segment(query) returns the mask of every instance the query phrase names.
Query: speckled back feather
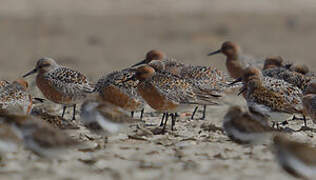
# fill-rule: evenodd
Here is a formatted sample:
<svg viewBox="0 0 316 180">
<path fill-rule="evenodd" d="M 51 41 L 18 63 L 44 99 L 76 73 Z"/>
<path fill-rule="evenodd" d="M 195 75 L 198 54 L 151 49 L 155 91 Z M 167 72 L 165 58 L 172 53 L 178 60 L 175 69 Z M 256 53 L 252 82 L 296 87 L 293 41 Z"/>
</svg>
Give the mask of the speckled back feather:
<svg viewBox="0 0 316 180">
<path fill-rule="evenodd" d="M 88 92 L 92 92 L 93 88 L 90 85 L 86 76 L 79 72 L 62 66 L 58 66 L 57 68 L 44 74 L 44 79 L 46 79 L 52 87 L 61 93 L 72 97 L 73 101 L 76 101 L 86 97 Z"/>
</svg>

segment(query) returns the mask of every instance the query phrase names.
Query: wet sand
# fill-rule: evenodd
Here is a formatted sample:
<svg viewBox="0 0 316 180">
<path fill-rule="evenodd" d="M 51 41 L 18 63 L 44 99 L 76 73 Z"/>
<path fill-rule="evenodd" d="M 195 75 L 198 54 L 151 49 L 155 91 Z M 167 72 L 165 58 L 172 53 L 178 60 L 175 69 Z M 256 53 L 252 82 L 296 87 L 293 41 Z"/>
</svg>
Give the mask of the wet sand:
<svg viewBox="0 0 316 180">
<path fill-rule="evenodd" d="M 102 75 L 130 65 L 142 59 L 146 51 L 156 48 L 165 51 L 169 57 L 174 57 L 186 63 L 206 65 L 213 65 L 224 71 L 224 56 L 206 57 L 207 52 L 218 49 L 222 41 L 229 40 L 237 42 L 241 45 L 244 53 L 255 58 L 261 58 L 273 55 L 281 55 L 285 60 L 306 63 L 312 70 L 316 70 L 316 63 L 314 56 L 316 37 L 316 4 L 312 1 L 306 0 L 298 2 L 285 0 L 256 2 L 249 0 L 241 2 L 237 1 L 223 2 L 218 0 L 212 1 L 150 1 L 138 0 L 134 2 L 93 0 L 88 5 L 84 0 L 57 1 L 46 3 L 39 0 L 5 0 L 0 9 L 2 24 L 0 30 L 0 78 L 13 80 L 33 68 L 37 59 L 43 56 L 53 57 L 61 64 L 74 68 L 88 75 L 91 80 L 95 81 Z M 176 125 L 176 131 L 163 135 L 141 135 L 142 131 L 133 125 L 129 132 L 109 137 L 107 141 L 89 132 L 82 126 L 76 130 L 65 130 L 74 137 L 92 144 L 93 148 L 84 152 L 72 148 L 64 160 L 52 161 L 41 159 L 23 148 L 17 153 L 9 154 L 6 160 L 1 160 L 0 179 L 149 179 L 291 179 L 276 163 L 268 145 L 256 146 L 252 152 L 250 148 L 233 143 L 217 128 L 207 128 L 210 124 L 220 128 L 224 114 L 231 104 L 246 105 L 242 97 L 228 96 L 226 104 L 208 108 L 206 121 L 189 120 L 189 116 L 179 118 Z M 154 113 L 150 108 L 146 108 L 145 120 L 147 125 L 159 125 L 161 115 Z M 299 131 L 292 134 L 295 138 L 315 144 L 314 131 Z M 48 112 L 54 115 L 61 113 L 61 107 L 47 102 Z M 28 79 L 32 84 L 32 93 L 36 96 L 42 96 L 34 86 L 34 76 Z M 299 130 L 303 122 L 290 122 L 289 127 L 295 130 Z M 71 110 L 67 115 L 66 119 L 71 119 Z M 315 128 L 312 122 L 308 122 L 311 127 Z"/>
</svg>

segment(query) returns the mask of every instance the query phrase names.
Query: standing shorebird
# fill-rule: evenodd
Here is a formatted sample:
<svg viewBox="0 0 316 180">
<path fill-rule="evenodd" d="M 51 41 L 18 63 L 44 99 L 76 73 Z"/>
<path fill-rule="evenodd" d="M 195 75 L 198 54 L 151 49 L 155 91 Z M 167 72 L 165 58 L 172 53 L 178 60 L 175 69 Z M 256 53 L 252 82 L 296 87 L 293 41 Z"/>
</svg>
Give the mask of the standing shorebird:
<svg viewBox="0 0 316 180">
<path fill-rule="evenodd" d="M 135 72 L 128 68 L 120 71 L 116 71 L 109 74 L 99 79 L 93 91 L 97 92 L 104 101 L 111 103 L 126 110 L 131 112 L 132 118 L 135 111 L 141 111 L 140 119 L 142 119 L 144 111 L 144 101 L 138 93 L 136 89 L 139 82 L 140 81 L 136 80 L 130 79 L 135 73 Z M 129 79 L 128 81 L 125 80 Z"/>
<path fill-rule="evenodd" d="M 134 65 L 137 66 L 143 64 L 147 64 L 155 69 L 155 71 L 160 72 L 165 71 L 174 75 L 191 81 L 197 87 L 204 90 L 211 91 L 218 94 L 218 96 L 222 96 L 225 89 L 231 87 L 227 86 L 232 80 L 228 78 L 229 77 L 214 67 L 210 66 L 200 66 L 185 64 L 170 58 L 166 58 L 166 54 L 161 51 L 157 50 L 150 50 L 146 55 L 146 59 Z M 204 104 L 203 115 L 200 119 L 205 119 L 206 115 L 206 106 Z M 190 119 L 193 119 L 198 107 L 197 105 Z"/>
<path fill-rule="evenodd" d="M 244 92 L 250 112 L 258 116 L 265 117 L 270 119 L 274 121 L 283 121 L 287 120 L 287 118 L 295 113 L 302 113 L 302 91 L 298 88 L 282 80 L 275 79 L 263 76 L 259 69 L 253 67 L 249 67 L 244 70 L 242 80 L 244 85 L 240 93 Z"/>
<path fill-rule="evenodd" d="M 274 129 L 270 127 L 266 121 L 265 120 L 267 119 L 257 119 L 253 116 L 247 112 L 243 112 L 240 106 L 231 106 L 224 118 L 223 124 L 223 128 L 225 132 L 231 139 L 237 143 L 244 144 L 258 144 L 265 140 L 273 135 Z"/>
<path fill-rule="evenodd" d="M 277 79 L 283 80 L 303 90 L 307 87 L 312 79 L 311 77 L 308 77 L 302 74 L 295 71 L 290 70 L 287 66 L 286 68 L 287 65 L 283 65 L 283 60 L 281 57 L 277 56 L 278 57 L 270 57 L 266 58 L 264 65 L 264 67 L 262 73 L 265 77 L 266 76 Z"/>
<path fill-rule="evenodd" d="M 218 100 L 219 95 L 215 95 L 210 92 L 202 91 L 193 84 L 186 80 L 173 75 L 167 72 L 157 72 L 151 67 L 147 65 L 136 68 L 136 74 L 131 79 L 137 78 L 140 82 L 137 87 L 138 92 L 149 105 L 154 109 L 159 112 L 167 113 L 171 113 L 172 117 L 172 124 L 171 129 L 173 130 L 175 123 L 176 117 L 174 113 L 181 111 L 189 107 L 193 104 L 210 105 L 216 104 L 216 100 Z M 163 131 L 166 126 L 168 118 L 167 118 L 164 124 Z"/>
<path fill-rule="evenodd" d="M 95 97 L 87 100 L 82 104 L 81 109 L 81 119 L 80 119 L 83 123 L 88 129 L 97 133 L 113 134 L 118 132 L 124 128 L 126 124 L 136 123 L 140 120 L 136 120 L 130 117 L 127 112 L 123 109 L 119 107 L 108 102 L 104 101 L 98 96 Z"/>
<path fill-rule="evenodd" d="M 51 58 L 42 58 L 37 61 L 35 69 L 34 69 L 22 77 L 26 77 L 32 74 L 37 73 L 36 80 L 37 87 L 38 87 L 46 98 L 55 103 L 64 105 L 63 106 L 62 118 L 64 116 L 66 108 L 69 106 L 73 106 L 73 120 L 75 120 L 75 116 L 76 104 L 82 102 L 93 89 L 90 85 L 88 80 L 86 76 L 79 72 L 63 66 L 57 64 L 55 60 Z"/>
<path fill-rule="evenodd" d="M 257 60 L 254 59 L 244 55 L 242 55 L 240 45 L 239 47 L 236 43 L 229 41 L 227 41 L 223 43 L 220 49 L 215 51 L 208 54 L 208 56 L 210 56 L 221 53 L 225 55 L 226 57 L 226 67 L 230 76 L 235 79 L 241 77 L 243 70 L 244 69 L 250 65 L 254 66 L 258 66 L 260 63 L 259 59 Z"/>
<path fill-rule="evenodd" d="M 27 92 L 28 84 L 25 80 L 21 79 L 19 79 L 8 85 L 0 89 L 0 108 L 9 112 L 12 113 L 29 114 L 31 111 L 33 102 L 32 96 Z"/>
<path fill-rule="evenodd" d="M 284 136 L 278 135 L 280 136 L 275 136 L 273 140 L 274 142 L 274 146 L 275 156 L 278 162 L 285 171 L 291 175 L 297 178 L 308 179 L 314 179 L 316 175 L 316 148 L 309 145 L 309 144 L 298 142 L 291 140 Z"/>
</svg>

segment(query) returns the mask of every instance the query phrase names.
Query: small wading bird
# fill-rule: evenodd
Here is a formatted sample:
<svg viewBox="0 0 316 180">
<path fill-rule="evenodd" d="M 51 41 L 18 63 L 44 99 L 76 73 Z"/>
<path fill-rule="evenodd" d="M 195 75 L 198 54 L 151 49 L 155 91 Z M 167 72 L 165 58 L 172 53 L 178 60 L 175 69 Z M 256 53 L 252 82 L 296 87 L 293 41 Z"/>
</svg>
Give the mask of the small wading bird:
<svg viewBox="0 0 316 180">
<path fill-rule="evenodd" d="M 144 101 L 138 93 L 136 89 L 139 82 L 138 80 L 133 80 L 131 79 L 127 81 L 126 80 L 133 76 L 135 72 L 128 68 L 120 71 L 116 71 L 109 74 L 99 79 L 94 90 L 93 91 L 98 93 L 101 99 L 105 101 L 115 105 L 127 111 L 130 111 L 133 118 L 134 112 L 139 111 L 141 112 L 140 119 L 144 118 L 143 117 L 144 109 Z"/>
<path fill-rule="evenodd" d="M 302 113 L 303 108 L 302 103 L 302 91 L 298 88 L 282 80 L 274 79 L 275 78 L 264 77 L 259 69 L 250 66 L 244 70 L 242 78 L 237 79 L 236 81 L 242 80 L 244 84 L 242 89 L 239 94 L 243 93 L 247 103 L 250 112 L 254 115 L 270 119 L 278 126 L 278 121 L 282 121 L 282 122 L 286 120 L 295 113 L 303 114 Z"/>
<path fill-rule="evenodd" d="M 242 54 L 240 46 L 235 43 L 230 41 L 225 41 L 222 45 L 220 49 L 210 53 L 207 55 L 210 56 L 221 53 L 226 56 L 226 67 L 230 76 L 235 79 L 241 77 L 244 69 L 249 66 L 252 65 L 252 66 L 261 64 L 260 63 L 261 59 L 257 59 L 251 58 Z"/>
<path fill-rule="evenodd" d="M 33 99 L 31 95 L 27 92 L 28 84 L 25 80 L 21 79 L 19 79 L 9 84 L 5 85 L 4 87 L 0 89 L 0 109 L 5 110 L 6 110 L 11 113 L 20 114 L 28 114 L 30 113 L 32 109 Z"/>
<path fill-rule="evenodd" d="M 104 101 L 100 97 L 96 96 L 90 98 L 83 103 L 81 107 L 81 120 L 84 125 L 90 130 L 96 133 L 104 134 L 104 135 L 117 133 L 123 130 L 127 125 L 140 122 L 141 121 L 131 118 L 125 110 L 117 106 Z"/>
<path fill-rule="evenodd" d="M 82 102 L 88 95 L 88 93 L 91 93 L 93 89 L 90 84 L 86 76 L 79 72 L 63 66 L 57 64 L 55 60 L 51 58 L 45 58 L 38 59 L 35 69 L 31 71 L 23 76 L 24 77 L 37 73 L 36 80 L 37 87 L 38 87 L 46 98 L 51 101 L 58 104 L 62 104 L 63 108 L 62 117 L 63 117 L 68 106 L 73 106 L 73 120 L 75 120 L 75 116 L 76 104 Z"/>
<path fill-rule="evenodd" d="M 267 76 L 273 78 L 283 80 L 303 90 L 308 86 L 312 79 L 311 77 L 308 77 L 302 74 L 295 71 L 291 71 L 288 67 L 285 67 L 288 65 L 283 65 L 283 60 L 281 57 L 277 56 L 278 57 L 269 57 L 265 60 L 264 67 L 262 72 L 263 76 Z"/>
<path fill-rule="evenodd" d="M 227 113 L 224 118 L 223 124 L 223 128 L 225 132 L 234 142 L 242 144 L 259 144 L 263 142 L 267 139 L 271 137 L 275 131 L 274 129 L 269 126 L 265 119 L 257 119 L 249 113 L 247 112 L 243 112 L 240 106 L 233 106 L 231 107 L 230 107 Z"/>
<path fill-rule="evenodd" d="M 159 50 L 151 50 L 146 54 L 146 58 L 140 62 L 132 66 L 138 66 L 143 64 L 147 64 L 155 69 L 156 72 L 167 72 L 187 80 L 191 81 L 196 87 L 206 91 L 213 91 L 213 94 L 217 94 L 219 97 L 223 95 L 224 91 L 232 87 L 227 85 L 233 81 L 229 79 L 227 75 L 226 75 L 214 67 L 210 66 L 200 66 L 182 63 L 174 59 L 166 57 L 165 53 Z M 203 105 L 203 114 L 201 120 L 205 119 L 206 115 L 206 105 Z M 198 109 L 197 105 L 192 114 L 191 119 L 193 119 L 195 114 Z"/>
<path fill-rule="evenodd" d="M 171 129 L 173 130 L 175 124 L 176 118 L 175 113 L 186 109 L 190 107 L 195 104 L 208 105 L 212 105 L 217 104 L 218 96 L 213 94 L 211 92 L 203 91 L 196 87 L 191 82 L 184 79 L 178 77 L 170 73 L 166 72 L 156 72 L 151 66 L 145 65 L 146 66 L 141 66 L 135 69 L 135 75 L 130 79 L 137 79 L 141 82 L 137 85 L 137 89 L 139 93 L 148 104 L 154 109 L 159 112 L 167 113 L 171 113 L 172 121 Z M 165 119 L 167 121 L 160 123 L 164 125 L 163 130 L 164 132 L 167 122 L 168 118 Z"/>
<path fill-rule="evenodd" d="M 37 119 L 36 117 L 23 115 L 16 115 L 10 114 L 5 111 L 0 111 L 0 125 L 8 127 L 13 130 L 13 134 L 21 141 L 25 147 L 33 152 L 38 155 L 49 158 L 54 158 L 59 157 L 64 152 L 67 147 L 73 147 L 81 145 L 79 142 L 71 138 L 66 134 L 62 131 L 51 127 L 51 126 L 41 119 Z"/>
</svg>

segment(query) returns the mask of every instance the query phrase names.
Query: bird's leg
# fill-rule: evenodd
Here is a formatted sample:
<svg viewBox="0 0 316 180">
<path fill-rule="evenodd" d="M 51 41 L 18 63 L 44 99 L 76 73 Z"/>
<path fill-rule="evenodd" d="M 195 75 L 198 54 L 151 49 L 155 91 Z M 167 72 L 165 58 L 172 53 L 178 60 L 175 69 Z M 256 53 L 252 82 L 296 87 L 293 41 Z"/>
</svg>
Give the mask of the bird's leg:
<svg viewBox="0 0 316 180">
<path fill-rule="evenodd" d="M 272 128 L 275 128 L 276 123 L 277 122 L 273 121 L 272 126 Z"/>
<path fill-rule="evenodd" d="M 304 126 L 307 127 L 307 120 L 308 120 L 304 114 L 303 113 L 303 117 L 301 118 L 299 118 L 294 115 L 293 116 L 292 120 L 303 120 L 304 122 Z"/>
<path fill-rule="evenodd" d="M 163 113 L 162 119 L 161 120 L 160 127 L 163 126 L 164 123 L 163 122 L 164 118 L 165 120 L 166 113 Z"/>
<path fill-rule="evenodd" d="M 171 113 L 172 120 L 171 129 L 173 132 L 175 124 L 176 120 L 176 113 L 172 114 Z"/>
<path fill-rule="evenodd" d="M 307 127 L 307 122 L 306 117 L 307 116 L 303 115 L 304 126 Z"/>
<path fill-rule="evenodd" d="M 197 110 L 198 110 L 198 106 L 196 106 L 191 116 L 191 120 L 195 119 L 194 118 L 194 116 Z"/>
<path fill-rule="evenodd" d="M 72 120 L 76 120 L 75 113 L 76 115 L 76 104 L 74 104 L 73 109 L 73 116 Z"/>
<path fill-rule="evenodd" d="M 294 114 L 292 120 L 305 120 L 303 119 L 307 120 L 304 114 L 302 118 L 296 117 Z"/>
<path fill-rule="evenodd" d="M 164 119 L 166 119 L 163 125 L 163 128 L 162 131 L 164 135 L 165 131 L 168 119 L 169 114 L 167 112 L 166 114 L 166 118 Z M 172 114 L 171 113 L 171 115 L 172 115 Z"/>
<path fill-rule="evenodd" d="M 144 112 L 144 107 L 141 111 L 140 118 L 140 120 L 142 120 Z"/>
<path fill-rule="evenodd" d="M 205 120 L 206 116 L 206 105 L 203 105 L 203 112 L 201 120 Z"/>
<path fill-rule="evenodd" d="M 63 118 L 67 107 L 65 106 L 63 106 L 62 118 Z"/>
<path fill-rule="evenodd" d="M 133 119 L 134 115 L 134 111 L 131 111 L 131 116 Z"/>
</svg>

